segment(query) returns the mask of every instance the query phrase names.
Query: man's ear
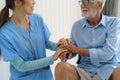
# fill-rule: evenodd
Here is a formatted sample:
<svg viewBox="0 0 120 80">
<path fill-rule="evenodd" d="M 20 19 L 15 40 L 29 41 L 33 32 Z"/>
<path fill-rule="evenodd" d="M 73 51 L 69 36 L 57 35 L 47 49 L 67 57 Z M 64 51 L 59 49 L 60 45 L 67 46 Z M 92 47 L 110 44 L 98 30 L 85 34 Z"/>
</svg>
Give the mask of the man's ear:
<svg viewBox="0 0 120 80">
<path fill-rule="evenodd" d="M 100 9 L 102 9 L 102 2 L 98 2 L 98 6 L 96 6 Z"/>
</svg>

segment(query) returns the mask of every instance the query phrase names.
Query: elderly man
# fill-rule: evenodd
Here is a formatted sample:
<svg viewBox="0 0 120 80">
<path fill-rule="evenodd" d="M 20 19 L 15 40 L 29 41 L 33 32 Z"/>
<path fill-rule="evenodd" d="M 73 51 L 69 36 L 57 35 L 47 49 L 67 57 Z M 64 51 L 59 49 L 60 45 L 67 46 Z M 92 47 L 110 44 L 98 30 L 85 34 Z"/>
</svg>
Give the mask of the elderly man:
<svg viewBox="0 0 120 80">
<path fill-rule="evenodd" d="M 77 63 L 78 64 L 77 67 L 66 62 L 62 62 L 58 63 L 55 69 L 55 80 L 120 80 L 119 74 L 117 74 L 119 69 L 118 67 L 120 66 L 120 21 L 119 19 L 114 17 L 106 16 L 101 12 L 104 6 L 105 2 L 105 0 L 80 0 L 81 9 L 83 18 L 74 23 L 71 33 L 71 37 L 73 44 L 71 43 L 72 44 L 61 46 L 67 49 L 73 53 L 79 55 Z M 61 43 L 66 41 L 61 40 Z"/>
</svg>

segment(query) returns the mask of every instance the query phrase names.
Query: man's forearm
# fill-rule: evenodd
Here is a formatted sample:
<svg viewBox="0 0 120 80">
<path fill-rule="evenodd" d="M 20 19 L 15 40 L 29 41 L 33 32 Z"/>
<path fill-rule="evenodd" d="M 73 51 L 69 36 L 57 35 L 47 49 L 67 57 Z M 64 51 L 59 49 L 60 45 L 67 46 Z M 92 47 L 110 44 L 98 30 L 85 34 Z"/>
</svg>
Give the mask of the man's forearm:
<svg viewBox="0 0 120 80">
<path fill-rule="evenodd" d="M 76 47 L 75 53 L 81 55 L 88 56 L 89 58 L 89 50 L 88 49 Z"/>
</svg>

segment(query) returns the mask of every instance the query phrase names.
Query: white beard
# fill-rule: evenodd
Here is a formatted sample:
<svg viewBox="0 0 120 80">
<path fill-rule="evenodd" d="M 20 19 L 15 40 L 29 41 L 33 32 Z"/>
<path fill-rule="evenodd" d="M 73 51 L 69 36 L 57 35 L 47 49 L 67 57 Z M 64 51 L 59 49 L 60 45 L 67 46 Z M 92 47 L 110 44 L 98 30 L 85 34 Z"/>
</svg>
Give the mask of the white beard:
<svg viewBox="0 0 120 80">
<path fill-rule="evenodd" d="M 82 16 L 88 18 L 95 18 L 95 17 L 97 13 L 97 12 L 95 8 L 93 8 L 87 12 L 82 12 Z"/>
</svg>

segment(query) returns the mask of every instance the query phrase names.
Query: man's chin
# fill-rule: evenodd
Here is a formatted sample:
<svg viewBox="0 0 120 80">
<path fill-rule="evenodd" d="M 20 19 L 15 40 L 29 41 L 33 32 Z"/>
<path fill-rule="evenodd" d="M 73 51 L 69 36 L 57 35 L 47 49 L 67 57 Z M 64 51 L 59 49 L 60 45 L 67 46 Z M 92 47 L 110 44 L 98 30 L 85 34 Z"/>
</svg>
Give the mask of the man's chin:
<svg viewBox="0 0 120 80">
<path fill-rule="evenodd" d="M 91 16 L 86 14 L 82 14 L 82 17 L 84 17 L 88 19 L 89 18 L 94 18 L 96 16 L 92 16 L 91 14 Z"/>
<path fill-rule="evenodd" d="M 82 17 L 86 17 L 87 19 L 88 15 L 84 14 L 82 14 Z"/>
</svg>

